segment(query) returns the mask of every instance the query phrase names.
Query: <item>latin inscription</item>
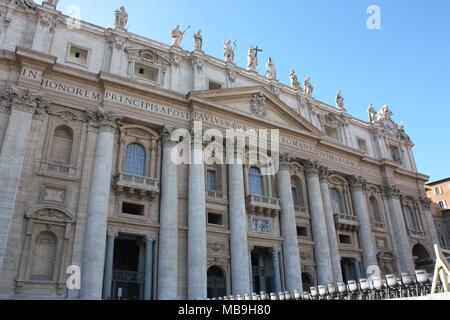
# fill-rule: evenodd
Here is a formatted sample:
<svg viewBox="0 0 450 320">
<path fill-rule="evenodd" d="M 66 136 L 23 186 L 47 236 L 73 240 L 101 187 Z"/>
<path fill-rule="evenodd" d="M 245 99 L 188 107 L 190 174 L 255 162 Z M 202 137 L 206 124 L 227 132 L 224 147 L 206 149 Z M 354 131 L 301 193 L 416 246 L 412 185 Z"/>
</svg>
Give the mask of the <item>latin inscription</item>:
<svg viewBox="0 0 450 320">
<path fill-rule="evenodd" d="M 22 76 L 36 81 L 41 81 L 41 87 L 97 102 L 108 101 L 155 113 L 185 121 L 192 120 L 205 122 L 226 129 L 241 129 L 245 131 L 250 130 L 246 124 L 230 120 L 224 117 L 196 111 L 192 113 L 179 110 L 175 108 L 154 103 L 146 100 L 109 91 L 106 91 L 103 95 L 99 92 L 78 87 L 68 84 L 49 79 L 42 78 L 42 72 L 37 71 L 27 68 L 23 68 L 22 72 Z M 341 164 L 359 171 L 363 174 L 379 177 L 379 172 L 362 166 L 356 161 L 345 158 L 329 152 L 317 149 L 316 146 L 309 144 L 293 138 L 281 136 L 281 144 L 292 146 L 311 154 L 319 158 Z"/>
</svg>

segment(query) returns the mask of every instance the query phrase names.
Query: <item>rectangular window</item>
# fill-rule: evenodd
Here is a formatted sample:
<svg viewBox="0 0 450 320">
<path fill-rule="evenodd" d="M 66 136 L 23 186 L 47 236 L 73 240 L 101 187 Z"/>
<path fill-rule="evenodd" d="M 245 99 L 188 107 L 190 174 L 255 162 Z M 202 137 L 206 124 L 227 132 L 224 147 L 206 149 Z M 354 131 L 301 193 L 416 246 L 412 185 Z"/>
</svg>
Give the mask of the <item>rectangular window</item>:
<svg viewBox="0 0 450 320">
<path fill-rule="evenodd" d="M 222 89 L 222 84 L 214 81 L 211 81 L 210 79 L 209 84 L 209 90 L 217 90 Z"/>
<path fill-rule="evenodd" d="M 402 164 L 401 153 L 400 155 L 400 150 L 399 148 L 395 146 L 392 146 L 390 147 L 391 151 L 392 160 L 401 165 Z"/>
<path fill-rule="evenodd" d="M 339 136 L 338 138 L 338 133 L 337 129 L 332 127 L 326 126 L 325 127 L 325 133 L 328 137 L 338 140 Z"/>
<path fill-rule="evenodd" d="M 308 236 L 308 231 L 307 227 L 301 226 L 297 226 L 297 236 L 299 237 L 303 237 L 307 238 Z"/>
<path fill-rule="evenodd" d="M 223 215 L 221 214 L 212 213 L 208 213 L 208 224 L 217 225 L 219 226 L 223 226 Z"/>
<path fill-rule="evenodd" d="M 87 65 L 88 55 L 88 50 L 84 49 L 74 46 L 71 45 L 69 48 L 68 57 L 67 56 L 67 61 L 71 62 L 85 66 Z"/>
<path fill-rule="evenodd" d="M 367 152 L 367 145 L 366 140 L 362 139 L 358 139 L 358 146 L 359 150 L 366 152 Z"/>
<path fill-rule="evenodd" d="M 440 208 L 443 210 L 449 209 L 448 208 L 447 201 L 445 200 L 441 201 L 439 201 Z"/>
<path fill-rule="evenodd" d="M 442 187 L 435 187 L 435 194 L 438 195 L 443 194 L 443 190 Z"/>
<path fill-rule="evenodd" d="M 216 171 L 212 170 L 208 170 L 207 173 L 207 189 L 210 190 L 217 191 L 217 175 Z"/>
<path fill-rule="evenodd" d="M 159 70 L 155 68 L 141 64 L 137 62 L 135 62 L 134 67 L 134 75 L 135 77 L 156 82 L 158 81 L 158 76 Z"/>
<path fill-rule="evenodd" d="M 341 244 L 350 245 L 352 245 L 352 239 L 350 235 L 348 235 L 340 234 L 339 236 L 339 240 Z"/>
<path fill-rule="evenodd" d="M 145 206 L 143 205 L 131 203 L 123 202 L 122 205 L 122 213 L 132 215 L 140 216 L 144 216 Z"/>
</svg>

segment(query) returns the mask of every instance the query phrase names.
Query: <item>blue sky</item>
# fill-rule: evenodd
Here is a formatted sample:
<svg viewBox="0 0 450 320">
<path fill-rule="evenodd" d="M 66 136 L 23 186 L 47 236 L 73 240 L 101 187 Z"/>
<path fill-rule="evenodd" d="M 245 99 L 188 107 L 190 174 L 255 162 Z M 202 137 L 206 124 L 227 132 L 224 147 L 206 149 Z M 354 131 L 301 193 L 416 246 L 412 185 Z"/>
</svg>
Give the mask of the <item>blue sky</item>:
<svg viewBox="0 0 450 320">
<path fill-rule="evenodd" d="M 372 102 L 377 109 L 385 104 L 389 104 L 397 122 L 403 122 L 407 131 L 416 145 L 414 149 L 419 171 L 431 176 L 431 181 L 450 176 L 449 166 L 450 152 L 447 133 L 450 113 L 450 1 L 446 0 L 278 0 L 267 1 L 247 0 L 208 1 L 204 0 L 158 0 L 61 0 L 57 8 L 65 14 L 70 6 L 75 4 L 81 8 L 81 19 L 106 27 L 112 26 L 114 18 L 113 11 L 124 4 L 129 14 L 129 31 L 169 44 L 169 32 L 178 23 L 183 28 L 191 26 L 182 44 L 184 49 L 192 50 L 192 32 L 202 28 L 204 48 L 209 55 L 223 57 L 223 38 L 237 40 L 236 63 L 242 67 L 246 66 L 246 51 L 250 45 L 257 45 L 264 50 L 260 55 L 259 71 L 264 74 L 264 63 L 270 55 L 273 59 L 281 82 L 289 83 L 289 72 L 294 67 L 300 79 L 308 73 L 315 88 L 314 95 L 317 99 L 334 105 L 334 99 L 337 88 L 342 90 L 349 113 L 358 118 L 367 120 L 367 105 Z M 381 30 L 369 30 L 366 26 L 368 5 L 374 5 L 381 7 Z"/>
</svg>

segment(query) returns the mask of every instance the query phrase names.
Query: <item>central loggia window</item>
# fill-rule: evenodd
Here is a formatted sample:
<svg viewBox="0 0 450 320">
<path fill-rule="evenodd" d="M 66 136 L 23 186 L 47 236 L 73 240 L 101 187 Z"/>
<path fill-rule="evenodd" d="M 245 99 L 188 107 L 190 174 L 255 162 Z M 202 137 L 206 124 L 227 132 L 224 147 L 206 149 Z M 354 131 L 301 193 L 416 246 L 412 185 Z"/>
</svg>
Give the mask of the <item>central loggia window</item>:
<svg viewBox="0 0 450 320">
<path fill-rule="evenodd" d="M 263 195 L 263 189 L 264 191 L 263 184 L 263 180 L 261 175 L 261 171 L 257 168 L 252 166 L 249 170 L 249 188 L 250 194 L 255 195 Z"/>
<path fill-rule="evenodd" d="M 126 149 L 125 158 L 124 172 L 130 174 L 138 176 L 145 176 L 145 166 L 146 156 L 145 149 L 139 144 L 134 143 L 128 145 Z"/>
</svg>

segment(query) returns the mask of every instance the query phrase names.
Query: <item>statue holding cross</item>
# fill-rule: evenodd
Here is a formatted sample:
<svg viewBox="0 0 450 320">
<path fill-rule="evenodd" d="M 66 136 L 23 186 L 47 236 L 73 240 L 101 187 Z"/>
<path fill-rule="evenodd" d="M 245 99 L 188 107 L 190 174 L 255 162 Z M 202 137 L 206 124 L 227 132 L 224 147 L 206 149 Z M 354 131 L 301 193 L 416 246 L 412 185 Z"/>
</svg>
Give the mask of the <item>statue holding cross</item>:
<svg viewBox="0 0 450 320">
<path fill-rule="evenodd" d="M 262 52 L 261 48 L 260 50 L 257 46 L 255 47 L 250 47 L 248 51 L 247 60 L 247 71 L 253 72 L 257 72 L 258 58 L 258 52 Z"/>
</svg>

